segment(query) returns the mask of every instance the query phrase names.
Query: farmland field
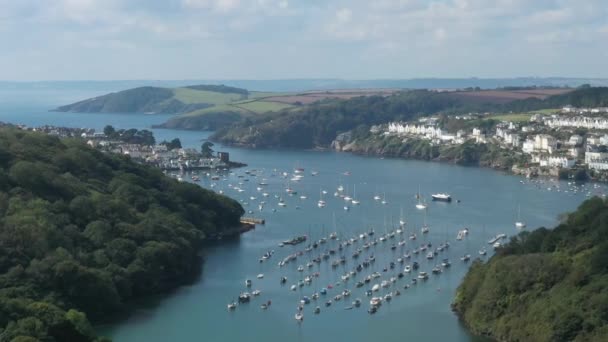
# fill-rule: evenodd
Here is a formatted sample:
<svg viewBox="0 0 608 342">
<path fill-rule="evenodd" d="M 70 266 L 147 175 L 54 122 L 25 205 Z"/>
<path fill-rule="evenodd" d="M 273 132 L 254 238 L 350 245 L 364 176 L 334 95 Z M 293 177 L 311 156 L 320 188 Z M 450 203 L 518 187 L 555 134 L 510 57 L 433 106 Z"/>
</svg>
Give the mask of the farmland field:
<svg viewBox="0 0 608 342">
<path fill-rule="evenodd" d="M 198 103 L 219 104 L 223 104 L 241 100 L 243 99 L 243 95 L 232 93 L 223 93 L 207 91 L 198 90 L 186 88 L 174 88 L 174 95 L 175 99 L 187 104 Z"/>
</svg>

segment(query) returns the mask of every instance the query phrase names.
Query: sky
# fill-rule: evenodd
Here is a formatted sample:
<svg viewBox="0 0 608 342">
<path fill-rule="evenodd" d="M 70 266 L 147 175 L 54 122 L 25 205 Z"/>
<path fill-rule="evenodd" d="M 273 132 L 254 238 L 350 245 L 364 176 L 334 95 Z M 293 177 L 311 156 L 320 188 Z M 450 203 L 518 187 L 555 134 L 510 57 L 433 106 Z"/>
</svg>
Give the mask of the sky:
<svg viewBox="0 0 608 342">
<path fill-rule="evenodd" d="M 608 0 L 0 0 L 0 80 L 94 80 L 139 79 L 278 79 L 305 78 L 388 79 L 435 77 L 516 77 L 533 76 L 608 77 Z"/>
</svg>

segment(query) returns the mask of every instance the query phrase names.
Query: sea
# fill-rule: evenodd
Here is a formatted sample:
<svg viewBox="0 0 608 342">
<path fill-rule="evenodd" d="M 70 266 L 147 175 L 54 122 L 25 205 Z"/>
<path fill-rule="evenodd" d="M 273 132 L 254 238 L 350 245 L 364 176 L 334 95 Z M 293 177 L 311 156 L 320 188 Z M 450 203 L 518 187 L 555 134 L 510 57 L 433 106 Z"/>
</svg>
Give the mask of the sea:
<svg viewBox="0 0 608 342">
<path fill-rule="evenodd" d="M 199 185 L 238 200 L 251 217 L 264 219 L 266 223 L 236 239 L 222 241 L 205 248 L 201 275 L 193 282 L 165 295 L 144 299 L 137 303 L 132 313 L 124 317 L 109 317 L 107 322 L 96 327 L 97 332 L 116 341 L 297 341 L 485 341 L 470 334 L 450 309 L 456 290 L 473 259 L 488 259 L 494 251 L 488 241 L 499 234 L 514 236 L 519 231 L 513 223 L 518 220 L 526 222 L 526 230 L 556 226 L 566 213 L 573 210 L 589 196 L 605 195 L 605 185 L 589 183 L 580 185 L 554 180 L 531 180 L 488 169 L 418 161 L 369 157 L 325 151 L 239 149 L 215 144 L 214 150 L 229 152 L 232 160 L 246 163 L 247 167 L 226 171 L 199 173 Z M 75 83 L 56 88 L 51 84 L 19 86 L 0 85 L 0 121 L 31 126 L 48 125 L 102 129 L 107 123 L 119 128 L 151 129 L 152 125 L 161 123 L 171 116 L 116 113 L 62 113 L 48 111 L 60 105 L 118 90 L 104 83 L 85 86 Z M 210 136 L 209 132 L 152 129 L 158 141 L 179 138 L 184 146 L 197 148 Z M 372 294 L 383 297 L 392 293 L 392 300 L 384 302 L 375 314 L 368 313 L 370 297 L 364 292 L 385 279 L 391 285 Z M 260 295 L 231 311 L 226 305 L 237 299 L 239 294 L 259 289 Z M 373 255 L 376 261 L 344 281 L 343 276 Z M 313 258 L 332 249 L 336 252 L 329 260 L 307 267 Z M 449 193 L 453 199 L 452 203 L 432 202 L 429 196 L 435 193 Z M 308 241 L 295 246 L 281 246 L 282 241 L 305 235 Z M 309 252 L 305 247 L 335 232 L 337 236 Z M 451 246 L 429 260 L 425 254 L 446 242 Z M 306 305 L 299 302 L 324 288 L 329 292 Z M 356 284 L 376 271 L 381 276 L 357 289 Z M 429 272 L 429 280 L 412 283 L 419 270 Z M 417 272 L 404 273 L 404 268 L 416 260 L 421 267 Z M 416 210 L 417 193 L 427 205 L 427 210 Z M 278 263 L 292 253 L 298 258 L 280 267 Z M 168 174 L 191 182 L 193 174 Z M 333 268 L 331 262 L 345 256 L 345 264 Z M 339 195 L 352 197 L 359 201 L 358 205 L 347 202 Z M 451 268 L 440 267 L 442 259 L 450 259 Z M 340 251 L 337 247 L 350 239 L 357 239 Z M 334 299 L 346 289 L 350 290 L 350 296 Z M 362 245 L 373 240 L 378 243 L 365 250 Z M 443 271 L 439 274 L 430 274 L 436 264 Z M 466 228 L 468 232 L 460 241 L 456 235 Z M 412 252 L 430 244 L 429 248 L 417 255 Z M 299 285 L 307 275 L 312 279 L 310 284 Z M 303 321 L 294 319 L 302 306 Z M 362 251 L 358 259 L 351 257 L 358 248 Z M 359 308 L 351 304 L 358 298 L 363 303 Z M 420 230 L 427 224 L 430 231 L 425 235 Z M 471 262 L 461 261 L 464 255 L 470 255 Z M 317 205 L 320 199 L 327 203 L 322 209 Z M 269 300 L 271 304 L 266 310 L 260 307 Z M 246 278 L 252 281 L 252 287 L 245 287 Z M 487 249 L 488 256 L 478 254 L 481 249 Z M 260 263 L 265 252 L 272 256 Z M 312 312 L 317 305 L 321 310 L 319 314 Z M 286 276 L 287 282 L 281 285 L 280 278 Z M 301 177 L 294 179 L 297 168 Z M 277 205 L 282 199 L 286 207 Z M 290 195 L 287 188 L 298 193 Z M 217 174 L 220 180 L 210 180 Z"/>
</svg>

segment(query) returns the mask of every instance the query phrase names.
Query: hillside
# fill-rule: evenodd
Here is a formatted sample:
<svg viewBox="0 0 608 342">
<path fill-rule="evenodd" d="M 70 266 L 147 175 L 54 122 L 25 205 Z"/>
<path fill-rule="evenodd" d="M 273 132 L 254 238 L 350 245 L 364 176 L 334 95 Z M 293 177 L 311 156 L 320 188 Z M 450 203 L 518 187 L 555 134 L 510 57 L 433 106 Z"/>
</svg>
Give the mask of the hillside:
<svg viewBox="0 0 608 342">
<path fill-rule="evenodd" d="M 243 210 L 237 202 L 188 183 L 181 183 L 164 175 L 161 171 L 131 162 L 127 157 L 104 154 L 76 140 L 63 140 L 42 134 L 2 128 L 0 136 L 0 341 L 91 341 L 95 338 L 89 321 L 107 320 L 115 313 L 126 310 L 133 299 L 166 291 L 182 284 L 200 271 L 200 249 L 206 236 L 220 232 L 227 232 L 238 226 Z"/>
<path fill-rule="evenodd" d="M 596 197 L 583 203 L 576 212 L 569 215 L 566 221 L 552 230 L 541 228 L 534 231 L 521 233 L 486 263 L 478 261 L 473 264 L 457 292 L 453 308 L 473 333 L 487 335 L 501 341 L 608 341 L 608 221 L 608 202 Z"/>
<path fill-rule="evenodd" d="M 272 113 L 258 116 L 218 131 L 211 138 L 222 143 L 241 146 L 256 147 L 327 148 L 339 134 L 356 129 L 368 129 L 372 125 L 387 123 L 391 121 L 411 121 L 420 117 L 441 114 L 448 115 L 473 112 L 494 112 L 498 113 L 521 112 L 551 108 L 557 108 L 569 104 L 586 107 L 604 106 L 608 105 L 608 88 L 581 88 L 564 92 L 560 91 L 555 95 L 539 95 L 540 88 L 535 90 L 536 96 L 504 102 L 504 97 L 513 94 L 512 90 L 494 90 L 491 96 L 480 96 L 478 91 L 472 91 L 466 95 L 462 92 L 441 92 L 426 90 L 417 90 L 405 91 L 386 96 L 355 97 L 347 100 L 338 100 L 319 102 L 301 108 L 297 111 Z"/>
</svg>

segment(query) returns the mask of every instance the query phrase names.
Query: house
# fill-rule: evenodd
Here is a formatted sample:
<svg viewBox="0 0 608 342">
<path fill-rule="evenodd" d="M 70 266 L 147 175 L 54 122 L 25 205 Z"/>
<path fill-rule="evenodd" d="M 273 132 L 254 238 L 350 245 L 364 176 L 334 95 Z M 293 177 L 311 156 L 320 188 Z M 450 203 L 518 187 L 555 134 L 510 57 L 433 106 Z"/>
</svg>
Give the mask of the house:
<svg viewBox="0 0 608 342">
<path fill-rule="evenodd" d="M 567 145 L 573 146 L 577 146 L 582 145 L 583 141 L 583 137 L 579 135 L 572 135 L 569 139 L 567 143 Z"/>
<path fill-rule="evenodd" d="M 535 148 L 535 144 L 534 140 L 528 139 L 523 143 L 522 147 L 522 151 L 525 153 L 530 154 L 534 152 Z"/>
<path fill-rule="evenodd" d="M 601 143 L 601 141 L 599 137 L 595 135 L 591 135 L 587 137 L 587 145 L 600 145 Z"/>
<path fill-rule="evenodd" d="M 543 152 L 547 152 L 551 154 L 556 150 L 557 146 L 557 141 L 553 136 L 545 134 L 540 134 L 535 136 L 534 145 L 534 150 L 536 151 Z"/>
<path fill-rule="evenodd" d="M 587 164 L 591 163 L 595 161 L 608 160 L 608 152 L 589 151 L 585 153 L 585 163 Z"/>
<path fill-rule="evenodd" d="M 554 157 L 549 157 L 541 158 L 539 163 L 541 167 L 550 167 L 569 168 L 573 167 L 575 163 L 575 159 L 569 159 L 566 157 L 560 157 L 556 156 Z"/>
</svg>

